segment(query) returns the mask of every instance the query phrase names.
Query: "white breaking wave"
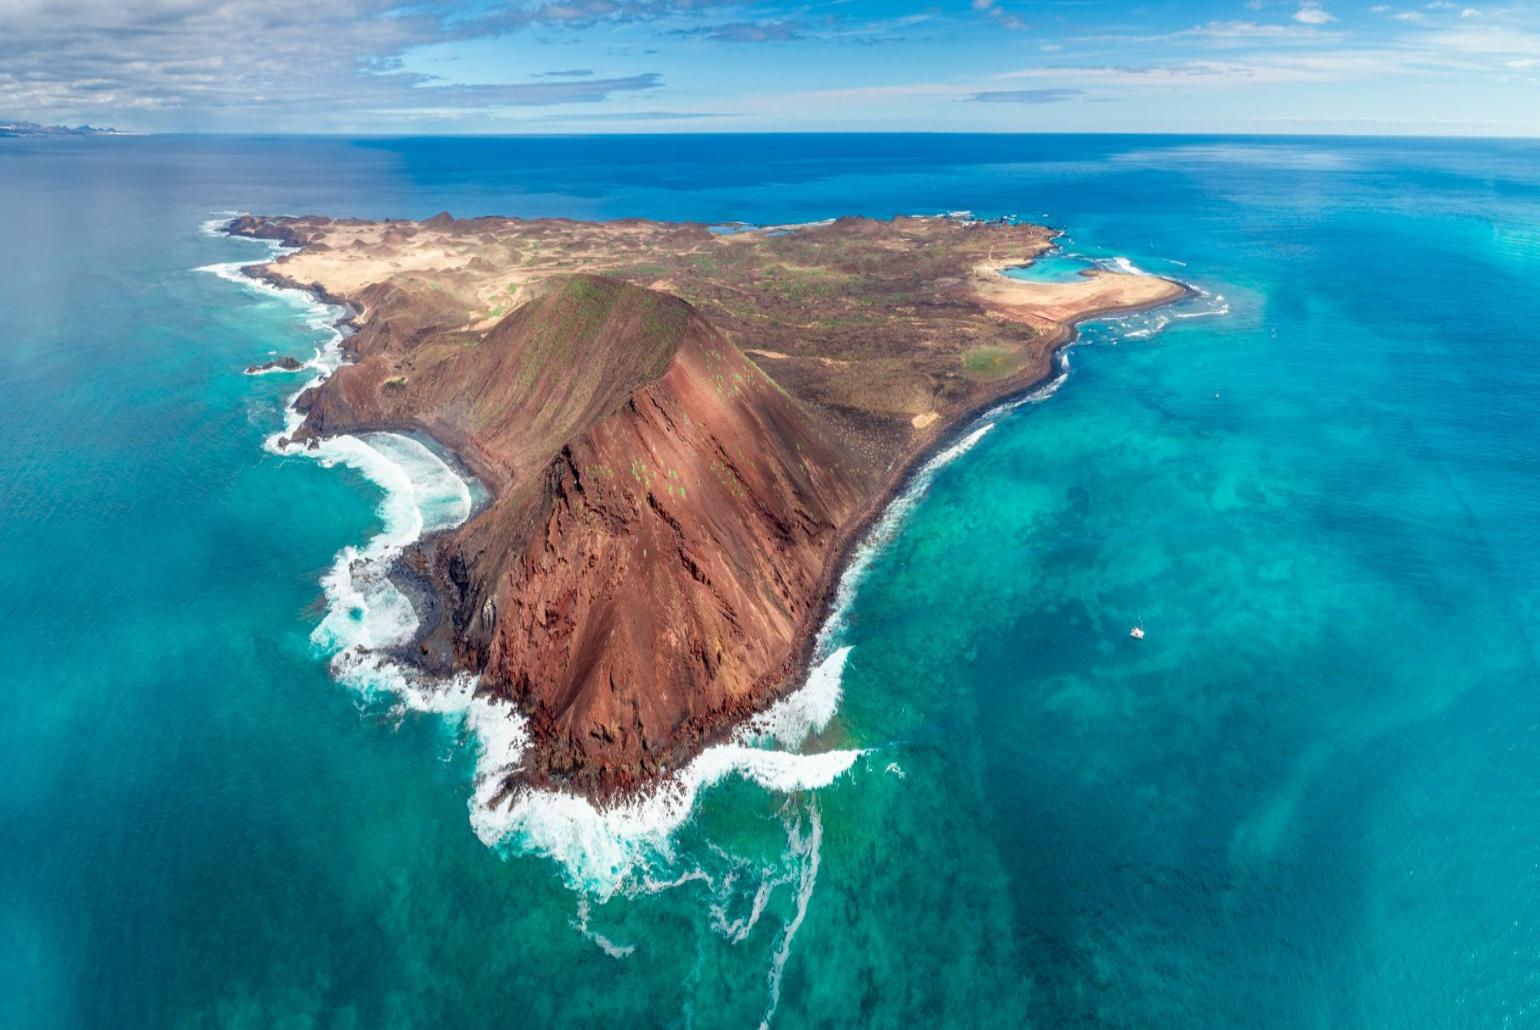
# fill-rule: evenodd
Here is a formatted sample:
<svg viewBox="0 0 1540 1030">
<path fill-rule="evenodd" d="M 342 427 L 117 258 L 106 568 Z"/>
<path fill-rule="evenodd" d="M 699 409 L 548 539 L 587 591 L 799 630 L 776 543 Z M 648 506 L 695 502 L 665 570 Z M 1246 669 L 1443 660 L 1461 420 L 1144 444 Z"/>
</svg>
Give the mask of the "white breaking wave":
<svg viewBox="0 0 1540 1030">
<path fill-rule="evenodd" d="M 301 393 L 323 380 L 345 362 L 342 346 L 345 335 L 338 324 L 346 315 L 345 309 L 321 301 L 305 291 L 275 285 L 246 274 L 245 269 L 271 261 L 291 251 L 276 241 L 228 234 L 221 229 L 237 212 L 229 212 L 203 222 L 200 229 L 204 234 L 221 238 L 240 240 L 263 247 L 268 252 L 252 260 L 215 263 L 199 267 L 194 270 L 212 274 L 260 296 L 283 301 L 301 310 L 310 329 L 323 337 L 311 359 L 303 364 L 317 372 L 290 396 L 284 406 L 285 427 L 265 442 L 265 448 L 274 453 L 287 453 L 280 441 L 291 435 L 303 421 L 303 416 L 295 410 L 293 402 Z"/>
<path fill-rule="evenodd" d="M 235 210 L 228 210 L 221 212 L 213 212 L 213 217 L 207 219 L 200 223 L 199 228 L 200 235 L 222 239 L 231 238 L 224 228 L 229 222 L 243 213 Z"/>
<path fill-rule="evenodd" d="M 1191 283 L 1182 283 L 1195 293 L 1194 297 L 1174 308 L 1165 307 L 1149 311 L 1131 313 L 1097 320 L 1104 323 L 1113 323 L 1120 327 L 1118 338 L 1124 340 L 1144 340 L 1157 335 L 1174 321 L 1228 315 L 1230 308 L 1223 295 L 1215 295 Z M 1125 256 L 1095 259 L 1095 263 L 1105 269 L 1133 275 L 1152 275 Z M 1186 267 L 1188 263 L 1175 259 L 1165 259 L 1168 264 Z"/>
<path fill-rule="evenodd" d="M 656 785 L 650 792 L 601 808 L 579 796 L 563 792 L 521 788 L 500 803 L 493 803 L 502 785 L 498 779 L 479 785 L 471 819 L 482 841 L 519 853 L 543 853 L 561 863 L 571 887 L 608 898 L 656 862 L 669 863 L 673 858 L 672 835 L 688 818 L 701 790 L 730 776 L 739 776 L 770 791 L 784 794 L 825 787 L 849 770 L 862 751 L 840 750 L 811 754 L 772 750 L 735 742 L 709 747 L 683 768 Z"/>
<path fill-rule="evenodd" d="M 210 264 L 199 268 L 260 295 L 281 299 L 301 310 L 310 329 L 325 336 L 309 366 L 317 373 L 290 396 L 284 410 L 285 425 L 263 443 L 270 452 L 316 460 L 326 467 L 349 466 L 381 489 L 383 494 L 377 510 L 382 530 L 361 547 L 345 546 L 321 581 L 328 609 L 311 636 L 312 642 L 331 656 L 331 668 L 339 680 L 367 696 L 388 695 L 401 709 L 436 713 L 460 724 L 479 738 L 479 753 L 494 762 L 523 749 L 523 723 L 504 705 L 475 696 L 476 677 L 461 674 L 441 681 L 428 678 L 381 652 L 411 641 L 419 623 L 410 601 L 388 578 L 391 565 L 404 549 L 427 534 L 462 524 L 473 509 L 469 484 L 428 447 L 409 437 L 391 433 L 336 436 L 306 447 L 287 440 L 304 420 L 292 401 L 343 365 L 341 320 L 347 312 L 299 290 L 276 286 L 245 274 L 244 269 L 288 252 L 275 242 L 230 236 L 219 230 L 235 212 L 202 223 L 206 234 L 253 242 L 269 252 L 253 261 Z"/>
<path fill-rule="evenodd" d="M 748 744 L 773 741 L 787 748 L 799 747 L 807 737 L 824 731 L 837 709 L 842 695 L 842 674 L 851 649 L 845 646 L 835 650 L 816 664 L 810 672 L 803 687 L 745 722 L 734 736 L 743 743 Z"/>
<path fill-rule="evenodd" d="M 1149 274 L 1136 266 L 1127 258 L 1122 256 L 1118 256 L 1111 259 L 1111 264 L 1118 270 L 1126 274 L 1137 275 L 1145 275 Z"/>
<path fill-rule="evenodd" d="M 341 436 L 324 439 L 314 448 L 290 447 L 330 468 L 340 464 L 354 468 L 385 492 L 378 509 L 383 529 L 362 548 L 344 547 L 321 582 L 328 600 L 328 612 L 312 634 L 312 641 L 329 652 L 374 651 L 407 643 L 417 629 L 417 619 L 410 601 L 395 587 L 388 575 L 392 563 L 406 548 L 426 534 L 455 527 L 468 519 L 472 506 L 469 485 L 440 458 L 420 442 L 397 434 L 379 433 L 360 436 Z"/>
</svg>

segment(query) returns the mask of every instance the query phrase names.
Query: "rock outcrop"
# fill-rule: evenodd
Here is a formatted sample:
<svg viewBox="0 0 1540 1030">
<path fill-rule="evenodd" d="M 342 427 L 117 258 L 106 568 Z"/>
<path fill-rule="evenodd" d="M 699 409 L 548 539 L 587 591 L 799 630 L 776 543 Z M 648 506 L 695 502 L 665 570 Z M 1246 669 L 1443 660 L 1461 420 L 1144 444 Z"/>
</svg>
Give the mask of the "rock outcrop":
<svg viewBox="0 0 1540 1030">
<path fill-rule="evenodd" d="M 282 371 L 287 372 L 297 371 L 305 367 L 302 362 L 291 356 L 285 356 L 265 362 L 248 366 L 245 370 L 246 375 L 257 375 L 272 372 Z"/>
</svg>

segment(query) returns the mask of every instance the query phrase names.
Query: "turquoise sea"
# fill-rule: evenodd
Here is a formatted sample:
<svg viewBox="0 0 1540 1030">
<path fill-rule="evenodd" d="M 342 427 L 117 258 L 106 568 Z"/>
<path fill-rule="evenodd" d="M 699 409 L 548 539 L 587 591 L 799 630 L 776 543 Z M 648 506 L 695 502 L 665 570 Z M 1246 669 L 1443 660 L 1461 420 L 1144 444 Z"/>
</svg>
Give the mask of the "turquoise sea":
<svg viewBox="0 0 1540 1030">
<path fill-rule="evenodd" d="M 7 699 L 0 722 L 0 1025 L 21 1027 L 754 1026 L 1531 1026 L 1540 1015 L 1540 143 L 1390 139 L 1035 136 L 755 136 L 426 139 L 167 137 L 0 141 L 0 608 Z M 1097 259 L 1184 278 L 1206 295 L 1173 312 L 1088 327 L 1059 388 L 975 423 L 883 526 L 826 637 L 818 700 L 839 706 L 793 762 L 825 762 L 816 790 L 734 773 L 702 787 L 680 826 L 651 834 L 569 814 L 487 832 L 476 820 L 474 723 L 338 684 L 315 634 L 338 552 L 465 503 L 453 483 L 406 513 L 365 462 L 332 466 L 263 449 L 303 377 L 240 373 L 277 352 L 308 356 L 329 338 L 323 313 L 199 269 L 258 258 L 262 247 L 204 231 L 224 211 L 422 217 L 467 214 L 641 216 L 775 224 L 836 216 L 965 211 L 1040 220 L 1067 230 L 1058 275 Z"/>
</svg>

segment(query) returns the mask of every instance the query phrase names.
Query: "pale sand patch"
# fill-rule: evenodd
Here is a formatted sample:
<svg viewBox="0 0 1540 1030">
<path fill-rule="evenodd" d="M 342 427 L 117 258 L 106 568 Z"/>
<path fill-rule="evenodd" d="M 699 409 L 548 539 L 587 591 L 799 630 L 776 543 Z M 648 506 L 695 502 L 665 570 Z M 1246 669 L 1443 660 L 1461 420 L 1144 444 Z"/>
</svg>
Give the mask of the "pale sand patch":
<svg viewBox="0 0 1540 1030">
<path fill-rule="evenodd" d="M 338 293 L 355 293 L 371 283 L 383 281 L 400 273 L 449 274 L 460 272 L 471 259 L 455 240 L 441 233 L 418 232 L 404 250 L 383 239 L 391 227 L 376 224 L 367 226 L 339 226 L 330 230 L 327 237 L 329 251 L 302 251 L 279 260 L 275 266 L 284 274 L 298 281 L 324 283 L 328 290 Z M 362 252 L 352 246 L 360 241 L 366 246 Z"/>
<path fill-rule="evenodd" d="M 982 264 L 974 268 L 974 293 L 988 306 L 1014 319 L 1035 323 L 1042 322 L 1072 323 L 1096 314 L 1140 309 L 1168 302 L 1182 296 L 1186 289 L 1180 283 L 1154 276 L 1121 273 L 1099 270 L 1063 283 L 1041 283 L 1010 279 L 1003 274 L 1004 265 Z"/>
<path fill-rule="evenodd" d="M 773 350 L 750 348 L 744 348 L 745 353 L 776 361 L 787 360 L 794 360 L 796 356 Z M 827 367 L 844 367 L 849 365 L 849 361 L 823 356 L 818 356 L 812 359 Z"/>
<path fill-rule="evenodd" d="M 913 427 L 917 429 L 923 429 L 935 422 L 940 418 L 940 414 L 936 410 L 931 410 L 915 416 L 910 420 Z"/>
<path fill-rule="evenodd" d="M 521 241 L 524 255 L 491 262 L 490 267 L 470 270 L 471 261 L 487 249 L 479 240 L 410 223 L 335 224 L 327 226 L 323 237 L 327 250 L 304 250 L 273 262 L 272 269 L 297 282 L 320 284 L 335 294 L 356 295 L 370 284 L 413 273 L 428 278 L 457 278 L 481 292 L 500 295 L 507 285 L 526 286 L 556 275 L 580 272 L 605 272 L 633 261 L 644 260 L 673 229 L 659 224 L 605 224 L 601 225 L 542 223 L 543 238 Z M 527 231 L 531 224 L 510 218 L 481 235 Z M 678 287 L 671 280 L 662 280 L 653 287 L 671 292 Z M 552 250 L 561 256 L 556 262 L 541 259 Z"/>
</svg>

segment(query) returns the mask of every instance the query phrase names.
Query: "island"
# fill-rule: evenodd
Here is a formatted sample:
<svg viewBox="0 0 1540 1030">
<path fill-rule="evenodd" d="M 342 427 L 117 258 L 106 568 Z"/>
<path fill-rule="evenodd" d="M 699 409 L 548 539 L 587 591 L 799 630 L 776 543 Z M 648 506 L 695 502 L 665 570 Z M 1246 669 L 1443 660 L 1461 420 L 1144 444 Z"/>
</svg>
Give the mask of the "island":
<svg viewBox="0 0 1540 1030">
<path fill-rule="evenodd" d="M 240 216 L 229 232 L 283 243 L 289 252 L 249 271 L 270 283 L 307 290 L 352 312 L 347 364 L 300 396 L 296 442 L 377 429 L 426 432 L 483 481 L 492 499 L 462 527 L 423 540 L 404 557 L 401 571 L 431 595 L 412 657 L 431 672 L 474 671 L 482 690 L 510 702 L 528 717 L 529 746 L 509 785 L 561 786 L 600 800 L 647 787 L 801 683 L 843 566 L 865 531 L 919 465 L 984 410 L 1043 381 L 1081 320 L 1170 303 L 1189 291 L 1174 280 L 1097 269 L 1064 282 L 1025 282 L 1001 274 L 1050 250 L 1056 233 L 1042 226 L 958 217 L 851 218 L 778 228 L 636 221 L 456 219 L 446 213 L 420 222 Z"/>
</svg>

